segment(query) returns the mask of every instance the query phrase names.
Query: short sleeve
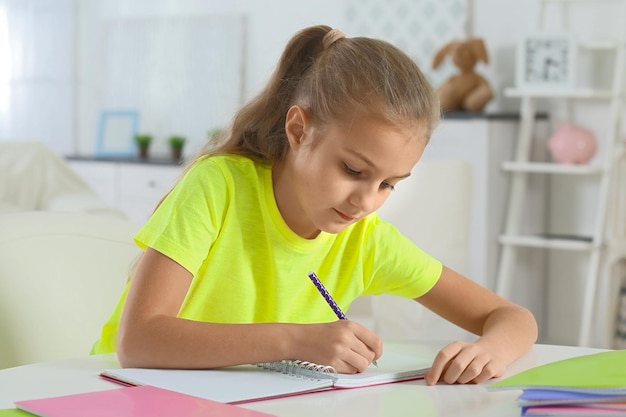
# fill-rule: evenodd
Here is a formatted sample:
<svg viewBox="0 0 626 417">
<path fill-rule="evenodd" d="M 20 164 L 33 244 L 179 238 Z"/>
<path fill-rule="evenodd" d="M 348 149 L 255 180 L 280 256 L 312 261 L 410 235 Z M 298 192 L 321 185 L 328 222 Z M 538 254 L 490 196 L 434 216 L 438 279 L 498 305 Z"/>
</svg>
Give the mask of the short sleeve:
<svg viewBox="0 0 626 417">
<path fill-rule="evenodd" d="M 415 243 L 399 232 L 397 228 L 390 223 L 377 219 L 373 226 L 369 247 L 371 263 L 371 280 L 366 286 L 366 292 L 373 295 L 388 294 L 411 298 L 417 298 L 428 292 L 435 284 L 441 275 L 443 267 L 442 263 L 420 248 Z"/>
<path fill-rule="evenodd" d="M 144 250 L 150 247 L 173 259 L 195 276 L 202 264 L 219 233 L 223 220 L 224 214 L 228 209 L 229 180 L 220 166 L 208 157 L 195 163 L 165 198 L 142 228 L 138 231 L 134 239 L 137 245 Z"/>
</svg>

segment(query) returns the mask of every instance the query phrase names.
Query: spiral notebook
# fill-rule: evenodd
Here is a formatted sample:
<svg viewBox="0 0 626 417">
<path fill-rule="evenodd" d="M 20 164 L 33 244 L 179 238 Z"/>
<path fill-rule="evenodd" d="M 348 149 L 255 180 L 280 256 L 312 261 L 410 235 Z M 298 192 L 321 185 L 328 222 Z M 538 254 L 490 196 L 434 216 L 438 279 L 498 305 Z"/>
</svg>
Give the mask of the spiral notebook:
<svg viewBox="0 0 626 417">
<path fill-rule="evenodd" d="M 383 356 L 378 360 L 378 368 L 372 366 L 363 373 L 355 374 L 339 374 L 329 367 L 296 361 L 285 361 L 267 364 L 245 365 L 209 370 L 184 370 L 129 368 L 104 370 L 100 375 L 104 378 L 128 385 L 150 385 L 220 402 L 231 403 L 239 403 L 341 388 L 356 388 L 417 379 L 421 379 L 429 368 L 437 352 L 436 348 L 426 347 L 418 347 L 414 344 L 386 343 Z"/>
</svg>

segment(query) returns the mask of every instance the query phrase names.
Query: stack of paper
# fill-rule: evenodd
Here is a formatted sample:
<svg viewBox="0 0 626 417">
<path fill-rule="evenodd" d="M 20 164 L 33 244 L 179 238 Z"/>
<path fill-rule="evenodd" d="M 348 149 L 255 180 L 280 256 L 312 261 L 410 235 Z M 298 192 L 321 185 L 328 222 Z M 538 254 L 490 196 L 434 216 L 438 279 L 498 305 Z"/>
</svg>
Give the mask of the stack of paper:
<svg viewBox="0 0 626 417">
<path fill-rule="evenodd" d="M 555 362 L 533 368 L 489 385 L 489 390 L 514 389 L 524 390 L 517 400 L 520 407 L 522 416 L 578 416 L 626 416 L 626 350 L 616 350 L 576 357 Z"/>
</svg>

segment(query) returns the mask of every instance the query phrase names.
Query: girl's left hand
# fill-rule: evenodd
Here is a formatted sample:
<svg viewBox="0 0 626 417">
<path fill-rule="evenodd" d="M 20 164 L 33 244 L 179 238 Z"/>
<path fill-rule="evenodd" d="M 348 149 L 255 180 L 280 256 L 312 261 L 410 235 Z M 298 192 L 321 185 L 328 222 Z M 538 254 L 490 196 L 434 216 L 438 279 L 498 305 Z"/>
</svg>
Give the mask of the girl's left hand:
<svg viewBox="0 0 626 417">
<path fill-rule="evenodd" d="M 425 381 L 427 385 L 433 385 L 440 381 L 450 384 L 458 383 L 461 384 L 471 383 L 475 384 L 483 382 L 491 378 L 503 376 L 506 366 L 506 362 L 497 355 L 483 347 L 478 343 L 472 343 L 457 341 L 446 346 L 439 352 L 435 358 L 431 368 L 425 375 Z"/>
</svg>

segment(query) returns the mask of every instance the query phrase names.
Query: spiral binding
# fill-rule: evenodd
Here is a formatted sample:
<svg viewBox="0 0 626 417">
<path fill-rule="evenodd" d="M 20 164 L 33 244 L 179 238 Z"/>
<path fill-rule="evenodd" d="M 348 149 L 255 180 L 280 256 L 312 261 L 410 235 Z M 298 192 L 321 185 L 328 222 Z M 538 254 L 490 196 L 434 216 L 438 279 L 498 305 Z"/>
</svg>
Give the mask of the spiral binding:
<svg viewBox="0 0 626 417">
<path fill-rule="evenodd" d="M 257 366 L 267 370 L 278 372 L 292 376 L 304 378 L 320 380 L 321 379 L 331 379 L 335 382 L 338 378 L 337 372 L 335 367 L 320 365 L 310 362 L 298 360 L 282 360 L 280 361 L 257 363 Z"/>
</svg>

